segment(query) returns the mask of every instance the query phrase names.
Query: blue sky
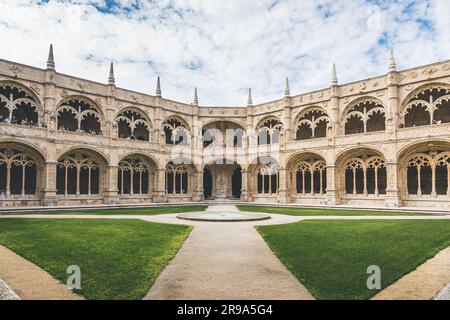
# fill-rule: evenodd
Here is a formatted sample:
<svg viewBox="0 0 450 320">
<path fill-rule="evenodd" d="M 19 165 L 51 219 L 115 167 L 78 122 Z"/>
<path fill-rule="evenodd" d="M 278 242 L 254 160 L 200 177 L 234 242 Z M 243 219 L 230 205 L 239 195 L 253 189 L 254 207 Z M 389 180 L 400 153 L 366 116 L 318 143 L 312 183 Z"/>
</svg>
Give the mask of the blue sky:
<svg viewBox="0 0 450 320">
<path fill-rule="evenodd" d="M 386 73 L 388 47 L 394 47 L 398 67 L 403 69 L 450 58 L 449 18 L 450 0 L 313 0 L 307 1 L 285 0 L 169 0 L 153 1 L 129 0 L 1 0 L 0 5 L 0 33 L 1 37 L 0 58 L 37 66 L 44 67 L 49 43 L 54 43 L 57 71 L 106 83 L 109 63 L 115 62 L 116 84 L 125 88 L 153 94 L 157 75 L 161 76 L 164 97 L 190 103 L 192 99 L 194 87 L 198 86 L 200 105 L 226 106 L 245 105 L 248 86 L 253 89 L 253 98 L 256 103 L 281 98 L 285 79 L 288 75 L 291 85 L 291 93 L 295 94 L 327 87 L 330 82 L 332 62 L 336 62 L 340 84 Z"/>
</svg>

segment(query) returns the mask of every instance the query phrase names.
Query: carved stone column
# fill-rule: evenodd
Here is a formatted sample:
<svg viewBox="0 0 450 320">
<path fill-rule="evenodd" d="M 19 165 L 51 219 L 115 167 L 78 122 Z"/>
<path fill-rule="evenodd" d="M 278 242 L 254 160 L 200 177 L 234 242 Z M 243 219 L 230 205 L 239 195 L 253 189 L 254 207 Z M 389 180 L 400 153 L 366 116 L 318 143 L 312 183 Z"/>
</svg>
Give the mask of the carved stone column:
<svg viewBox="0 0 450 320">
<path fill-rule="evenodd" d="M 279 184 L 278 195 L 278 199 L 280 203 L 287 203 L 291 200 L 289 198 L 288 185 L 288 174 L 289 174 L 288 170 L 284 168 L 280 168 L 279 171 Z"/>
<path fill-rule="evenodd" d="M 42 195 L 41 204 L 44 206 L 53 206 L 57 205 L 56 184 L 57 161 L 46 161 L 44 164 L 43 169 L 42 190 Z"/>
<path fill-rule="evenodd" d="M 330 205 L 334 205 L 339 204 L 339 198 L 338 181 L 339 177 L 338 173 L 338 169 L 336 166 L 332 165 L 327 165 L 326 170 L 327 177 L 326 199 L 326 203 Z"/>
<path fill-rule="evenodd" d="M 398 166 L 397 162 L 392 161 L 390 162 L 386 162 L 387 185 L 386 192 L 386 205 L 389 207 L 398 207 L 402 205 L 400 194 L 398 187 Z"/>
<path fill-rule="evenodd" d="M 194 183 L 193 197 L 193 201 L 203 201 L 204 199 L 203 186 L 203 172 L 200 168 L 196 168 L 193 173 Z"/>
<path fill-rule="evenodd" d="M 165 173 L 165 169 L 156 169 L 155 172 L 155 177 L 156 181 L 155 182 L 155 186 L 153 196 L 153 202 L 160 203 L 166 202 L 166 198 L 165 181 L 166 178 Z"/>
<path fill-rule="evenodd" d="M 104 184 L 104 192 L 103 190 L 104 198 L 104 203 L 107 204 L 113 204 L 118 203 L 118 189 L 117 184 L 118 178 L 117 173 L 118 175 L 118 166 L 114 165 L 109 165 L 105 167 L 104 175 L 105 173 Z"/>
</svg>

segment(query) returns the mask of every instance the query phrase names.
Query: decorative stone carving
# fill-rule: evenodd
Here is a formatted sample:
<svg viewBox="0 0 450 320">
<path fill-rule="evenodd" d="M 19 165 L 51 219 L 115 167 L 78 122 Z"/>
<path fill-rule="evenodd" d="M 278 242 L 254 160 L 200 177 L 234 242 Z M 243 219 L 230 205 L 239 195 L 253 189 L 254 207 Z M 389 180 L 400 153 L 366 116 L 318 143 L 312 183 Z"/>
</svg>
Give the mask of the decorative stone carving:
<svg viewBox="0 0 450 320">
<path fill-rule="evenodd" d="M 16 65 L 11 65 L 10 68 L 9 68 L 12 73 L 16 75 L 23 73 L 23 69 L 20 66 Z"/>
</svg>

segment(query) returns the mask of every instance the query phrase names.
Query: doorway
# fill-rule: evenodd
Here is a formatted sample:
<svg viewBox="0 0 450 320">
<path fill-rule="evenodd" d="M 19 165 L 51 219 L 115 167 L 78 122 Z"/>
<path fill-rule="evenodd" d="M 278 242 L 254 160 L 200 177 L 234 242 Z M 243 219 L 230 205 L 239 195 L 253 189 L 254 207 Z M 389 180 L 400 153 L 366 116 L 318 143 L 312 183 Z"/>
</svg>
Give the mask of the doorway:
<svg viewBox="0 0 450 320">
<path fill-rule="evenodd" d="M 242 177 L 241 168 L 239 167 L 235 169 L 232 176 L 232 198 L 236 199 L 240 199 L 241 195 L 242 183 Z"/>
<path fill-rule="evenodd" d="M 212 176 L 211 171 L 207 168 L 204 169 L 203 178 L 203 183 L 204 195 L 204 199 L 210 199 L 212 196 L 213 179 Z"/>
</svg>

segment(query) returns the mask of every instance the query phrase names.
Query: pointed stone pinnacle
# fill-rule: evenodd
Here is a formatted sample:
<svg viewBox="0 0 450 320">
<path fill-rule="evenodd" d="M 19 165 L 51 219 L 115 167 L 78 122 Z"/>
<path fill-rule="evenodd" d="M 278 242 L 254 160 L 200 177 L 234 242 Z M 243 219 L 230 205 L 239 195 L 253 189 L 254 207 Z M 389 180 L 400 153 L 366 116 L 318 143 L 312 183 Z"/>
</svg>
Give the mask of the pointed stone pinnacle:
<svg viewBox="0 0 450 320">
<path fill-rule="evenodd" d="M 53 47 L 51 43 L 50 46 L 48 57 L 47 64 L 47 69 L 54 70 L 55 70 L 55 64 L 54 60 Z"/>
<path fill-rule="evenodd" d="M 337 86 L 338 84 L 337 74 L 336 69 L 335 63 L 333 63 L 332 73 L 332 77 L 331 84 L 333 86 Z"/>
<path fill-rule="evenodd" d="M 247 106 L 252 106 L 253 104 L 252 99 L 252 95 L 251 88 L 249 88 L 248 91 L 248 95 Z"/>
<path fill-rule="evenodd" d="M 194 105 L 198 105 L 198 96 L 197 87 L 195 87 L 194 94 L 194 98 L 193 103 Z"/>
<path fill-rule="evenodd" d="M 157 84 L 155 94 L 157 97 L 161 97 L 161 91 L 160 78 L 158 75 L 157 80 Z"/>
<path fill-rule="evenodd" d="M 285 88 L 284 93 L 284 97 L 290 97 L 290 92 L 289 81 L 288 77 L 286 77 Z"/>
<path fill-rule="evenodd" d="M 396 72 L 397 70 L 397 68 L 395 60 L 394 52 L 392 48 L 391 49 L 389 55 L 389 60 L 388 71 L 391 72 Z"/>
<path fill-rule="evenodd" d="M 108 80 L 108 84 L 111 85 L 115 85 L 114 69 L 113 62 L 111 62 L 110 66 L 110 70 Z"/>
</svg>

